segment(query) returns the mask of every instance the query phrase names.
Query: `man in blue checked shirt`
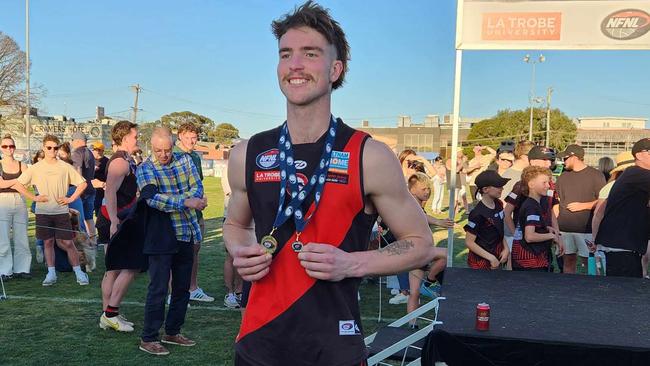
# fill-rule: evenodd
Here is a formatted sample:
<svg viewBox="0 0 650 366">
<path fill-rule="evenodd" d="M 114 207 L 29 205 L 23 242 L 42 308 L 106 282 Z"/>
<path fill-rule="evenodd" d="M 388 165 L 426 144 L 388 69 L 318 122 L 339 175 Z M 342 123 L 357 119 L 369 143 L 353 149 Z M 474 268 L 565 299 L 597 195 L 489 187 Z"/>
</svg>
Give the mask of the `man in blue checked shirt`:
<svg viewBox="0 0 650 366">
<path fill-rule="evenodd" d="M 203 240 L 196 212 L 204 209 L 207 205 L 202 183 L 198 171 L 188 155 L 172 152 L 173 146 L 171 131 L 163 126 L 154 130 L 151 140 L 153 155 L 139 166 L 136 174 L 139 191 L 155 186 L 157 193 L 145 201 L 149 207 L 169 214 L 170 221 L 176 235 L 167 242 L 156 243 L 157 247 L 144 250 L 149 256 L 149 271 L 150 281 L 146 300 L 144 326 L 141 338 L 140 350 L 154 355 L 165 355 L 170 352 L 159 342 L 159 331 L 164 321 L 165 301 L 170 275 L 172 280 L 171 300 L 165 323 L 165 333 L 160 340 L 164 343 L 185 346 L 194 346 L 195 342 L 179 333 L 185 318 L 189 297 L 189 290 L 193 258 L 193 242 Z M 147 227 L 147 230 L 162 230 L 158 227 Z"/>
</svg>

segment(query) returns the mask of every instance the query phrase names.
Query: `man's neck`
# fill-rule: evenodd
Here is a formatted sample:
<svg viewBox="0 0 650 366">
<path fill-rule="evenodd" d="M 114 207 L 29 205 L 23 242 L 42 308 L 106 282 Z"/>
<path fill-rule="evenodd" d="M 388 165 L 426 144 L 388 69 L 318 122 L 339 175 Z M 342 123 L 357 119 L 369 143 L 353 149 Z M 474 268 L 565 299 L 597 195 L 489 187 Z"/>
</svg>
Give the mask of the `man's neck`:
<svg viewBox="0 0 650 366">
<path fill-rule="evenodd" d="M 495 207 L 495 200 L 491 197 L 486 194 L 484 194 L 483 196 L 482 194 L 481 200 L 485 206 L 491 209 L 494 209 Z"/>
<path fill-rule="evenodd" d="M 580 161 L 576 163 L 575 162 L 571 170 L 575 172 L 578 172 L 584 170 L 587 166 L 584 162 Z"/>
<path fill-rule="evenodd" d="M 193 148 L 189 148 L 184 145 L 185 144 L 179 143 L 178 142 L 177 146 L 179 149 L 186 153 L 191 153 L 193 150 Z"/>
<path fill-rule="evenodd" d="M 287 121 L 292 142 L 295 144 L 316 142 L 327 130 L 329 126 L 331 116 L 330 101 L 329 95 L 320 99 L 307 106 L 299 106 L 287 104 Z"/>
<path fill-rule="evenodd" d="M 647 163 L 641 160 L 636 160 L 635 163 L 635 165 L 641 168 L 648 170 L 650 170 L 650 163 Z"/>
<path fill-rule="evenodd" d="M 45 158 L 44 156 L 44 161 L 49 164 L 53 164 L 58 162 L 56 161 L 58 161 L 56 157 L 52 157 L 46 156 Z"/>
</svg>

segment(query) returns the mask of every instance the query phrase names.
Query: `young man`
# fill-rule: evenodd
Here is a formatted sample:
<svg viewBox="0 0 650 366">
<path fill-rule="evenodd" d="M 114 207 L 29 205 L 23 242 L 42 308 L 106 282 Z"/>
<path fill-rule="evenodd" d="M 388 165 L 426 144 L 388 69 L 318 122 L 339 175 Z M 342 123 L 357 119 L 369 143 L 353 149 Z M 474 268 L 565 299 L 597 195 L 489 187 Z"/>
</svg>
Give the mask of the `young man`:
<svg viewBox="0 0 650 366">
<path fill-rule="evenodd" d="M 36 238 L 44 241 L 44 249 L 48 272 L 42 284 L 44 286 L 50 286 L 56 283 L 57 277 L 55 269 L 54 246 L 55 240 L 61 249 L 67 252 L 69 262 L 72 266 L 78 283 L 82 285 L 89 285 L 88 276 L 81 269 L 79 263 L 79 256 L 73 242 L 74 235 L 70 221 L 68 204 L 76 200 L 84 191 L 87 185 L 85 179 L 75 170 L 73 166 L 57 159 L 57 153 L 60 142 L 56 136 L 46 135 L 43 140 L 44 159 L 37 163 L 21 174 L 13 188 L 28 198 L 36 202 L 35 212 L 36 216 Z M 35 196 L 25 188 L 32 185 L 38 190 L 39 195 Z M 70 197 L 66 197 L 69 185 L 75 185 L 76 189 Z"/>
<path fill-rule="evenodd" d="M 178 140 L 173 152 L 188 154 L 193 162 L 198 172 L 201 181 L 203 181 L 203 174 L 200 155 L 194 150 L 198 140 L 198 135 L 200 131 L 199 127 L 189 122 L 187 122 L 180 125 L 178 129 Z M 190 300 L 204 302 L 213 302 L 214 298 L 205 293 L 198 285 L 197 277 L 199 261 L 199 253 L 201 246 L 201 242 L 195 240 L 193 248 L 194 252 L 194 258 L 190 286 Z M 197 211 L 197 218 L 203 235 L 205 231 L 203 216 L 201 211 Z"/>
<path fill-rule="evenodd" d="M 635 165 L 627 168 L 618 178 L 614 184 L 608 197 L 604 216 L 597 232 L 595 243 L 606 253 L 607 271 L 607 276 L 643 277 L 641 256 L 646 254 L 648 243 L 648 225 L 650 218 L 648 207 L 650 200 L 650 139 L 644 138 L 634 144 L 632 150 Z"/>
<path fill-rule="evenodd" d="M 171 132 L 166 127 L 157 127 L 152 134 L 151 141 L 153 156 L 144 161 L 138 168 L 136 175 L 139 191 L 153 187 L 158 191 L 152 198 L 145 200 L 152 209 L 168 213 L 176 235 L 163 243 L 156 243 L 159 254 L 149 254 L 149 273 L 150 279 L 145 308 L 144 325 L 139 349 L 145 352 L 156 355 L 165 355 L 170 352 L 158 341 L 160 328 L 165 322 L 165 333 L 160 340 L 164 343 L 185 346 L 194 346 L 196 342 L 180 334 L 181 327 L 184 322 L 189 300 L 189 289 L 193 260 L 193 241 L 202 241 L 202 236 L 196 213 L 207 207 L 207 201 L 203 196 L 203 186 L 195 166 L 188 155 L 172 152 L 173 145 Z M 170 306 L 165 318 L 165 302 L 170 276 L 172 285 Z M 146 230 L 161 230 L 161 227 L 150 227 Z"/>
<path fill-rule="evenodd" d="M 81 196 L 85 226 L 92 243 L 95 247 L 97 242 L 95 224 L 93 218 L 95 197 L 96 191 L 92 184 L 95 173 L 95 159 L 93 154 L 87 146 L 87 139 L 85 134 L 80 131 L 73 132 L 71 145 L 72 149 L 71 157 L 74 167 L 81 176 L 86 180 L 87 186 Z M 94 258 L 92 262 L 94 263 Z"/>
<path fill-rule="evenodd" d="M 99 216 L 105 192 L 104 189 L 106 181 L 106 176 L 107 174 L 106 169 L 109 159 L 104 155 L 105 147 L 102 142 L 98 141 L 92 144 L 92 150 L 95 161 L 95 173 L 93 181 L 92 179 L 92 184 L 96 191 L 94 206 L 94 213 L 97 218 Z"/>
<path fill-rule="evenodd" d="M 365 361 L 368 352 L 363 340 L 357 294 L 360 279 L 365 276 L 390 274 L 421 267 L 432 261 L 436 253 L 425 215 L 407 190 L 398 161 L 388 147 L 349 127 L 331 115 L 331 93 L 342 86 L 347 68 L 349 48 L 341 27 L 321 6 L 309 1 L 273 24 L 273 31 L 279 42 L 278 82 L 287 102 L 287 122 L 280 127 L 255 135 L 246 143 L 237 144 L 229 160 L 229 179 L 232 190 L 224 231 L 224 240 L 243 279 L 253 283 L 236 345 L 235 364 L 358 365 Z M 399 240 L 379 250 L 366 251 L 372 227 L 378 212 Z"/>
<path fill-rule="evenodd" d="M 565 246 L 565 251 L 563 269 L 563 273 L 576 273 L 577 257 L 579 255 L 585 264 L 589 251 L 585 240 L 593 241 L 591 225 L 594 207 L 598 202 L 599 191 L 606 184 L 604 174 L 596 169 L 588 166 L 584 162 L 584 151 L 579 145 L 572 144 L 557 156 L 564 159 L 565 169 L 557 179 L 556 186 L 559 198 L 559 203 L 554 209 L 557 215 L 559 227 Z"/>
</svg>

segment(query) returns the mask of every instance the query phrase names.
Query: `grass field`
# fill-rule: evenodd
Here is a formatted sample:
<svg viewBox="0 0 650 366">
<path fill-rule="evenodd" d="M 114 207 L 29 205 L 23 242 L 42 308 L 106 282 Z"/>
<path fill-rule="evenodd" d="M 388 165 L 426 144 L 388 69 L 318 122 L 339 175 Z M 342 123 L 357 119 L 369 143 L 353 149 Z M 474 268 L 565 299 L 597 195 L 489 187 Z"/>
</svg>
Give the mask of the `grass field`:
<svg viewBox="0 0 650 366">
<path fill-rule="evenodd" d="M 32 270 L 34 278 L 30 280 L 9 280 L 5 285 L 9 299 L 0 301 L 0 365 L 167 365 L 194 364 L 231 365 L 233 357 L 233 342 L 239 327 L 240 312 L 223 307 L 225 291 L 222 274 L 224 255 L 221 224 L 223 211 L 222 191 L 218 178 L 205 178 L 206 191 L 210 201 L 205 213 L 207 236 L 201 252 L 199 275 L 199 285 L 209 294 L 217 299 L 212 303 L 191 303 L 182 333 L 197 341 L 197 347 L 187 348 L 170 346 L 171 355 L 161 358 L 148 355 L 138 350 L 139 334 L 142 328 L 144 303 L 148 281 L 146 274 L 141 274 L 131 286 L 120 311 L 137 325 L 134 333 L 119 333 L 101 330 L 97 325 L 102 310 L 100 285 L 103 269 L 102 253 L 98 253 L 98 269 L 90 274 L 90 285 L 83 287 L 77 285 L 73 273 L 58 273 L 58 283 L 51 287 L 40 286 L 47 268 L 33 260 Z M 377 323 L 379 305 L 378 284 L 366 284 L 361 287 L 361 306 L 365 333 L 369 334 L 387 322 Z M 382 291 L 383 319 L 395 319 L 405 314 L 405 305 L 388 305 L 390 294 L 386 291 Z M 459 222 L 455 236 L 454 265 L 465 266 L 465 260 L 462 227 L 463 222 Z M 434 240 L 441 246 L 446 246 L 447 230 L 434 231 Z M 33 241 L 33 226 L 30 232 Z"/>
</svg>

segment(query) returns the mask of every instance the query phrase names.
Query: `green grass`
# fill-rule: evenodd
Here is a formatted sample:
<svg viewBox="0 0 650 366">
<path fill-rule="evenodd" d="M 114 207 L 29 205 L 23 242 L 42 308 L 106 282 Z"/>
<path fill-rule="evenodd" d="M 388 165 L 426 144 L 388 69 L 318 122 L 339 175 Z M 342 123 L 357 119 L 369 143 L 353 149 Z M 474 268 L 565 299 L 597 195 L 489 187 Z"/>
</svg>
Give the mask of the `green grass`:
<svg viewBox="0 0 650 366">
<path fill-rule="evenodd" d="M 0 301 L 0 365 L 135 365 L 200 364 L 231 365 L 233 358 L 233 344 L 240 324 L 240 312 L 224 308 L 222 301 L 226 291 L 223 282 L 224 245 L 222 239 L 223 198 L 219 178 L 205 178 L 206 191 L 210 201 L 205 213 L 207 236 L 200 254 L 199 285 L 209 294 L 217 298 L 213 304 L 193 303 L 187 314 L 183 333 L 197 341 L 197 346 L 192 348 L 170 347 L 171 355 L 161 358 L 152 357 L 138 350 L 139 336 L 143 322 L 143 307 L 148 279 L 146 274 L 140 274 L 130 288 L 120 311 L 136 324 L 136 331 L 129 334 L 101 330 L 98 326 L 98 320 L 102 310 L 100 284 L 104 270 L 102 253 L 98 253 L 98 268 L 90 276 L 90 285 L 82 287 L 76 284 L 73 273 L 59 273 L 57 285 L 42 288 L 41 283 L 46 271 L 44 265 L 33 262 L 33 280 L 9 280 L 5 285 L 9 299 Z M 365 333 L 370 334 L 387 321 L 377 324 L 379 303 L 378 285 L 368 283 L 361 286 L 361 307 Z M 405 305 L 388 305 L 389 291 L 383 290 L 381 299 L 383 306 L 382 318 L 391 320 L 400 317 L 405 314 Z M 454 264 L 464 266 L 462 227 L 463 222 L 455 230 Z M 446 230 L 434 231 L 434 240 L 441 246 L 446 246 Z M 33 244 L 33 224 L 30 233 Z"/>
</svg>

